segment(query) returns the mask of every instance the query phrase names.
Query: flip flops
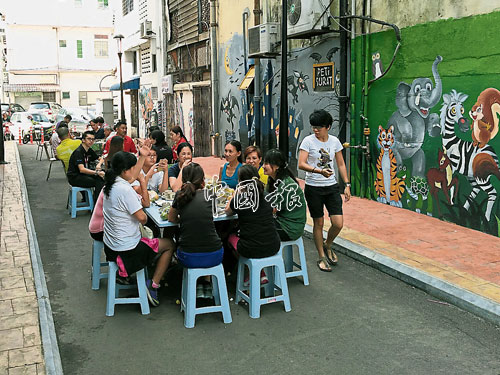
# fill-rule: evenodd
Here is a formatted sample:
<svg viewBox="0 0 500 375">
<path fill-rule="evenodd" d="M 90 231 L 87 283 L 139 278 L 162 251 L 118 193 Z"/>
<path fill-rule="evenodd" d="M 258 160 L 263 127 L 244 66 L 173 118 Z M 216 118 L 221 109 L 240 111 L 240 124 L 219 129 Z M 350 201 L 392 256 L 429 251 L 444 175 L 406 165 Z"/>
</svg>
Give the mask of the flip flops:
<svg viewBox="0 0 500 375">
<path fill-rule="evenodd" d="M 329 265 L 334 266 L 336 266 L 338 262 L 338 258 L 337 256 L 333 250 L 331 244 L 329 248 L 326 244 L 327 243 L 323 243 L 323 247 L 325 255 L 325 257 Z"/>
<path fill-rule="evenodd" d="M 332 272 L 332 270 L 330 266 L 326 257 L 321 257 L 317 262 L 317 266 L 320 271 L 325 272 Z M 320 267 L 322 262 L 325 267 L 325 268 Z"/>
</svg>

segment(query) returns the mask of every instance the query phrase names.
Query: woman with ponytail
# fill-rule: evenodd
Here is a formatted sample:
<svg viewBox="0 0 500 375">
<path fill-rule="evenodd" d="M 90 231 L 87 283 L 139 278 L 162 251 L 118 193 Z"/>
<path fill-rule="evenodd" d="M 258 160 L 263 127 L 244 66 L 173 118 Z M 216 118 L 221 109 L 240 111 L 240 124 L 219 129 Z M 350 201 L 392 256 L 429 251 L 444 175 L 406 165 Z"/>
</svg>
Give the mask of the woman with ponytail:
<svg viewBox="0 0 500 375">
<path fill-rule="evenodd" d="M 306 205 L 303 191 L 298 184 L 295 177 L 288 167 L 286 160 L 280 150 L 276 149 L 272 149 L 267 152 L 264 158 L 263 170 L 265 174 L 269 176 L 268 183 L 266 187 L 266 191 L 272 194 L 277 190 L 276 194 L 280 194 L 283 199 L 281 203 L 280 210 L 275 209 L 276 216 L 275 221 L 276 229 L 282 241 L 286 241 L 295 240 L 302 236 L 306 221 Z"/>
<path fill-rule="evenodd" d="M 148 299 L 152 306 L 159 306 L 158 290 L 160 282 L 170 262 L 174 247 L 173 242 L 168 239 L 149 239 L 141 237 L 140 224 L 144 225 L 147 221 L 147 217 L 142 208 L 141 199 L 134 190 L 129 181 L 136 180 L 138 173 L 137 167 L 141 167 L 144 162 L 144 158 L 148 152 L 149 146 L 141 146 L 139 163 L 133 154 L 122 151 L 117 152 L 111 161 L 111 167 L 106 171 L 103 202 L 104 230 L 103 242 L 107 260 L 117 262 L 120 277 L 126 277 L 146 267 L 152 266 L 157 257 L 155 269 L 152 278 L 147 280 Z"/>
<path fill-rule="evenodd" d="M 223 257 L 223 250 L 222 243 L 216 232 L 213 218 L 211 201 L 206 199 L 204 195 L 204 172 L 201 166 L 196 163 L 191 163 L 183 168 L 182 179 L 183 184 L 177 192 L 168 215 L 168 221 L 176 223 L 180 223 L 180 237 L 178 245 L 177 254 L 178 258 L 183 265 L 189 268 L 208 268 L 221 264 Z"/>
<path fill-rule="evenodd" d="M 226 208 L 227 215 L 238 214 L 238 218 L 240 230 L 239 236 L 232 234 L 229 236 L 228 241 L 237 253 L 247 258 L 263 258 L 271 256 L 277 253 L 280 247 L 280 240 L 273 221 L 273 211 L 269 203 L 264 198 L 264 184 L 260 181 L 257 169 L 251 165 L 247 164 L 239 168 L 238 176 L 239 184 L 233 197 Z M 253 197 L 251 208 L 246 202 L 245 197 Z M 265 275 L 262 273 L 262 282 L 264 282 Z"/>
</svg>

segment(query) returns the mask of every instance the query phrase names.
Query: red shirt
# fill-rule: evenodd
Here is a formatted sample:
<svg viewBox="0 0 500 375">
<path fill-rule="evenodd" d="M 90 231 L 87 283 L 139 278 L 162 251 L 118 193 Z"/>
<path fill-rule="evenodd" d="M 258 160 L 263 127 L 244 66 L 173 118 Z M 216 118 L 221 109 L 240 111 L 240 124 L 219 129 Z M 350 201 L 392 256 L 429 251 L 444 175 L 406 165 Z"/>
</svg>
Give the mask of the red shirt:
<svg viewBox="0 0 500 375">
<path fill-rule="evenodd" d="M 181 139 L 177 142 L 172 147 L 173 160 L 176 161 L 178 159 L 177 150 L 178 146 L 182 143 L 186 142 L 187 144 L 187 140 L 183 137 L 181 137 Z"/>
<path fill-rule="evenodd" d="M 131 137 L 125 135 L 124 140 L 123 147 L 123 151 L 132 153 L 136 154 L 137 152 L 135 145 Z M 112 138 L 110 138 L 106 143 L 105 145 L 104 152 L 106 154 L 109 152 L 110 142 Z"/>
</svg>

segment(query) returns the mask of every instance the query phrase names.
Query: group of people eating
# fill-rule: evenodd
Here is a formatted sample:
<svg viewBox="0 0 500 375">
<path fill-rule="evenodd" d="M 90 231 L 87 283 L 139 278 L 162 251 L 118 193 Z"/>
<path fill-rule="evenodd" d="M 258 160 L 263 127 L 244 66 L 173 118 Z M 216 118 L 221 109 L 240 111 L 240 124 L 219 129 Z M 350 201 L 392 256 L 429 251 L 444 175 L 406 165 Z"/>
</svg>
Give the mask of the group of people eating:
<svg viewBox="0 0 500 375">
<path fill-rule="evenodd" d="M 174 255 L 184 267 L 203 268 L 217 266 L 227 257 L 263 258 L 277 254 L 281 241 L 296 240 L 302 236 L 306 221 L 306 202 L 313 220 L 313 234 L 319 257 L 317 264 L 319 270 L 329 272 L 337 262 L 337 257 L 332 248 L 333 241 L 342 227 L 342 202 L 333 164 L 334 158 L 346 186 L 344 192 L 346 201 L 351 197 L 346 169 L 341 152 L 342 146 L 336 137 L 328 134 L 333 118 L 325 111 L 319 110 L 312 113 L 310 119 L 313 134 L 305 137 L 300 147 L 299 168 L 306 172 L 305 191 L 301 189 L 294 174 L 288 167 L 286 158 L 278 149 L 271 149 L 263 156 L 258 146 L 249 146 L 243 151 L 240 141 L 234 140 L 226 144 L 224 151 L 226 162 L 219 171 L 219 180 L 236 191 L 227 202 L 225 212 L 228 217 L 237 213 L 238 219 L 214 223 L 211 201 L 204 193 L 206 175 L 202 167 L 193 160 L 193 148 L 183 135 L 180 127 L 174 127 L 170 133 L 174 147 L 168 148 L 162 131 L 154 130 L 148 139 L 138 143 L 137 156 L 123 149 L 123 133 L 118 132 L 109 142 L 108 154 L 102 159 L 95 177 L 103 180 L 103 190 L 99 192 L 89 226 L 90 234 L 94 240 L 103 241 L 107 259 L 118 264 L 120 281 L 127 284 L 130 275 L 145 267 L 153 267 L 147 282 L 148 298 L 152 306 L 159 306 L 158 289 Z M 163 192 L 170 188 L 175 194 L 168 216 L 168 221 L 179 224 L 173 231 L 166 231 L 161 239 L 158 231 L 153 231 L 155 239 L 145 235 L 144 225 L 155 227 L 142 209 L 150 206 L 149 191 Z M 199 297 L 211 298 L 208 280 L 203 280 L 198 287 Z M 323 241 L 324 206 L 332 224 L 327 239 Z M 238 197 L 259 195 L 252 207 L 241 204 Z M 89 145 L 93 140 L 93 132 L 85 135 L 81 145 Z M 267 282 L 266 273 L 262 273 L 261 283 Z"/>
</svg>

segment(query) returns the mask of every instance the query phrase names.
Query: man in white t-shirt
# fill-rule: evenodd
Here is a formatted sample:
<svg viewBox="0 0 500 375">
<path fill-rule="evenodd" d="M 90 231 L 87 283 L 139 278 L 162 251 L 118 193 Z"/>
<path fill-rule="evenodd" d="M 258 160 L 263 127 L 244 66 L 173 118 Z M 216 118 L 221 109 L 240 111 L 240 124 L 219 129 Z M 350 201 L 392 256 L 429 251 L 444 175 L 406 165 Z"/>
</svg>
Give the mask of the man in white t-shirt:
<svg viewBox="0 0 500 375">
<path fill-rule="evenodd" d="M 313 235 L 319 258 L 317 265 L 320 271 L 331 272 L 331 266 L 337 264 L 338 260 L 332 248 L 333 241 L 339 233 L 343 226 L 342 199 L 340 195 L 340 190 L 335 173 L 333 163 L 335 158 L 339 173 L 345 185 L 344 195 L 346 203 L 350 198 L 350 185 L 344 160 L 342 154 L 343 147 L 338 138 L 328 133 L 333 122 L 332 116 L 324 110 L 316 110 L 308 117 L 314 133 L 304 138 L 300 146 L 299 159 L 299 169 L 306 171 L 305 186 L 304 192 L 310 214 L 313 219 Z M 328 232 L 327 240 L 323 243 L 324 207 L 326 207 L 331 221 L 331 226 Z"/>
</svg>

